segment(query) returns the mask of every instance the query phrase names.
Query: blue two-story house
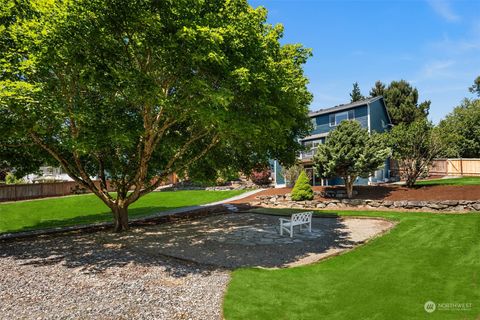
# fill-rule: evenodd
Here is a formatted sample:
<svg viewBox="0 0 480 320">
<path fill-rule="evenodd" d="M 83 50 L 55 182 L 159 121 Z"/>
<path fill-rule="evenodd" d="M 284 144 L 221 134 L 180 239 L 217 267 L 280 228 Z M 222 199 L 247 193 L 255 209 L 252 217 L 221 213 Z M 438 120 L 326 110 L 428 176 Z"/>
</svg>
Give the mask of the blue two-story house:
<svg viewBox="0 0 480 320">
<path fill-rule="evenodd" d="M 331 108 L 323 109 L 309 113 L 313 125 L 313 129 L 309 136 L 301 139 L 301 143 L 306 147 L 306 151 L 300 154 L 300 159 L 302 164 L 310 179 L 312 185 L 336 185 L 343 184 L 342 178 L 323 179 L 315 175 L 312 161 L 318 145 L 324 143 L 330 131 L 334 129 L 341 121 L 348 120 L 353 120 L 357 121 L 371 132 L 375 131 L 380 133 L 389 130 L 392 124 L 383 97 L 380 96 L 347 104 L 339 105 Z M 389 168 L 389 159 L 386 159 L 384 167 L 376 171 L 370 178 L 366 179 L 359 178 L 356 182 L 357 185 L 387 181 L 390 177 Z M 281 187 L 286 185 L 281 166 L 277 161 L 272 161 L 272 168 L 275 186 Z"/>
</svg>

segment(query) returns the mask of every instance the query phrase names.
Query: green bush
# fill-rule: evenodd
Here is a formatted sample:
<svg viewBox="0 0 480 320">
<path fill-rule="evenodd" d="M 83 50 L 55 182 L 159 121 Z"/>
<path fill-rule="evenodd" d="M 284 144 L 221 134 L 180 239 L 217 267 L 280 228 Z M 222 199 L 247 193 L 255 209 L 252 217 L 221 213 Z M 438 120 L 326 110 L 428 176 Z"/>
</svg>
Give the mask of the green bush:
<svg viewBox="0 0 480 320">
<path fill-rule="evenodd" d="M 17 179 L 14 174 L 10 172 L 10 173 L 7 174 L 5 178 L 5 183 L 8 184 L 20 184 L 25 183 L 23 179 Z"/>
<path fill-rule="evenodd" d="M 305 171 L 302 171 L 299 176 L 292 191 L 291 196 L 292 200 L 297 201 L 308 200 L 312 200 L 314 196 L 314 194 L 311 185 L 310 187 L 309 179 Z"/>
</svg>

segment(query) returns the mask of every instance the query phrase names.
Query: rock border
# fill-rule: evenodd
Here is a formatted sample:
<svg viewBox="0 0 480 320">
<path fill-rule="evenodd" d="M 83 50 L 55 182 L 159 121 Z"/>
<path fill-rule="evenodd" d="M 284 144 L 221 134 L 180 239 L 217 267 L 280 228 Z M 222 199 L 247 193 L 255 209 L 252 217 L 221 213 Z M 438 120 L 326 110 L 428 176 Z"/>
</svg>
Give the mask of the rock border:
<svg viewBox="0 0 480 320">
<path fill-rule="evenodd" d="M 393 209 L 438 212 L 463 212 L 480 211 L 480 200 L 458 200 L 420 201 L 402 200 L 398 201 L 384 200 L 354 199 L 334 199 L 322 200 L 296 201 L 292 201 L 289 193 L 284 195 L 266 195 L 256 197 L 257 201 L 249 203 L 253 206 L 263 206 L 306 209 L 342 209 L 349 208 L 386 210 Z"/>
</svg>

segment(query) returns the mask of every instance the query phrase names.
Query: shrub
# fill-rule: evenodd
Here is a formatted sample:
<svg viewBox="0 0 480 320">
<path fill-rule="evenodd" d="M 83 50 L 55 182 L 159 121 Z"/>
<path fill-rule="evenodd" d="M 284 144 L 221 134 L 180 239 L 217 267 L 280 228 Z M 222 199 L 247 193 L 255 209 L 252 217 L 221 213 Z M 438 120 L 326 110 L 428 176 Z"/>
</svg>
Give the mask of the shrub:
<svg viewBox="0 0 480 320">
<path fill-rule="evenodd" d="M 258 185 L 266 185 L 270 184 L 271 180 L 270 181 L 271 176 L 271 172 L 269 168 L 265 166 L 265 168 L 253 170 L 251 174 L 250 175 L 250 180 L 254 183 Z"/>
<path fill-rule="evenodd" d="M 7 174 L 5 178 L 5 183 L 8 184 L 20 184 L 25 183 L 23 179 L 20 179 L 22 178 L 17 179 L 14 174 L 10 172 L 10 173 Z"/>
<path fill-rule="evenodd" d="M 292 191 L 291 196 L 292 200 L 297 201 L 308 200 L 312 200 L 314 196 L 314 194 L 311 185 L 310 187 L 309 179 L 305 171 L 302 171 L 299 176 Z"/>
</svg>

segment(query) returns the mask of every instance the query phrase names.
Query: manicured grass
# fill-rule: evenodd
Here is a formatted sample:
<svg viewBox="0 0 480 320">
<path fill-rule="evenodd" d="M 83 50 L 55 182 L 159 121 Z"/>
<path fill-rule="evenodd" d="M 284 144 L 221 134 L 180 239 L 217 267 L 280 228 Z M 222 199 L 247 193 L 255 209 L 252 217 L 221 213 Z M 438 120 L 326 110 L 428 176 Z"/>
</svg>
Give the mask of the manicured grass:
<svg viewBox="0 0 480 320">
<path fill-rule="evenodd" d="M 461 186 L 468 185 L 480 185 L 480 177 L 462 177 L 460 178 L 453 178 L 439 179 L 425 180 L 419 181 L 415 184 L 419 186 L 434 185 L 457 185 Z"/>
<path fill-rule="evenodd" d="M 398 221 L 397 226 L 387 234 L 351 251 L 315 264 L 289 269 L 270 270 L 249 268 L 235 270 L 224 301 L 224 314 L 227 319 L 398 319 L 478 319 L 480 312 L 480 213 L 452 215 L 423 213 L 353 212 L 327 212 L 344 216 L 359 216 L 382 217 Z M 469 310 L 439 310 L 439 303 L 472 303 Z M 437 303 L 437 310 L 432 313 L 424 311 L 424 303 L 430 300 Z M 278 210 L 279 214 L 291 214 L 288 210 Z M 276 212 L 267 210 L 271 214 Z"/>
<path fill-rule="evenodd" d="M 83 224 L 104 221 L 112 221 L 112 216 L 110 210 L 95 196 L 90 194 L 75 196 L 0 204 L 0 233 L 9 232 Z M 129 207 L 129 217 L 135 217 L 142 216 L 161 211 L 182 207 L 203 204 L 217 201 L 238 195 L 245 191 L 173 191 L 171 192 L 153 192 L 141 198 Z"/>
</svg>

